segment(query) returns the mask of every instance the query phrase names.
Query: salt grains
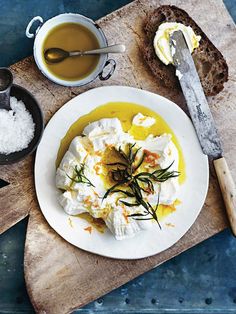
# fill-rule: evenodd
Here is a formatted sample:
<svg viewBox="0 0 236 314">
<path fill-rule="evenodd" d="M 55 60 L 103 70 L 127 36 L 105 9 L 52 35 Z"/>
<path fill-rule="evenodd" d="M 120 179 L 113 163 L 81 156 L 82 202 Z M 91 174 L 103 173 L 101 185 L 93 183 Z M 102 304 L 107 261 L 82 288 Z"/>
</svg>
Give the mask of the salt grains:
<svg viewBox="0 0 236 314">
<path fill-rule="evenodd" d="M 21 100 L 19 101 L 14 97 L 10 97 L 10 105 L 12 110 L 8 111 L 0 108 L 0 154 L 9 154 L 15 152 L 20 151 L 28 147 L 29 143 L 30 143 L 34 136 L 35 126 L 31 115 L 26 109 L 25 105 Z"/>
</svg>

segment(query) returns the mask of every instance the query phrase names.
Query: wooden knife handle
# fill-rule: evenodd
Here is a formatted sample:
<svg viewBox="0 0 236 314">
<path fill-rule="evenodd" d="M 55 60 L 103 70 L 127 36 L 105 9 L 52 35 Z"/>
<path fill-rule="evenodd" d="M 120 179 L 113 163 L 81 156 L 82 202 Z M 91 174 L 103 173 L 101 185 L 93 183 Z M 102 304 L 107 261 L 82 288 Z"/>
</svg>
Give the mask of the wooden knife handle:
<svg viewBox="0 0 236 314">
<path fill-rule="evenodd" d="M 224 157 L 223 157 L 213 161 L 222 194 L 224 201 L 227 213 L 232 231 L 233 234 L 236 238 L 236 187 L 229 169 L 226 161 Z"/>
</svg>

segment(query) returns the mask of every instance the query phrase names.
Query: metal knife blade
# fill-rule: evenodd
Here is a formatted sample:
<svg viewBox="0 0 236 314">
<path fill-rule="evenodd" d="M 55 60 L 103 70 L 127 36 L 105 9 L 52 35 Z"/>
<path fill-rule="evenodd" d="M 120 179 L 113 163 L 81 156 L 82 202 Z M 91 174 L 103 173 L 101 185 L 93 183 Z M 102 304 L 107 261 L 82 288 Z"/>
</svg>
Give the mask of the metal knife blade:
<svg viewBox="0 0 236 314">
<path fill-rule="evenodd" d="M 174 31 L 170 37 L 170 48 L 176 70 L 176 73 L 179 79 L 182 90 L 185 97 L 190 114 L 200 143 L 204 154 L 205 154 L 214 159 L 220 158 L 223 152 L 222 149 L 219 136 L 206 98 L 197 72 L 194 62 L 182 32 L 180 31 Z"/>
</svg>

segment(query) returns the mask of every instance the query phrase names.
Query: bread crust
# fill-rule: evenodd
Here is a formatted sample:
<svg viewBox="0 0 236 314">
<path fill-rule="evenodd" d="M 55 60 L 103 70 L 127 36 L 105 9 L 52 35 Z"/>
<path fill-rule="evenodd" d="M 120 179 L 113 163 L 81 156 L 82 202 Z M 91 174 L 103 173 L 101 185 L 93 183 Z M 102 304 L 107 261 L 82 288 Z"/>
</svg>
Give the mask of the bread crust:
<svg viewBox="0 0 236 314">
<path fill-rule="evenodd" d="M 201 81 L 204 91 L 207 96 L 212 96 L 217 94 L 224 88 L 224 84 L 228 79 L 228 67 L 226 61 L 221 53 L 213 44 L 206 35 L 191 17 L 183 10 L 175 6 L 168 5 L 164 5 L 159 7 L 149 14 L 144 22 L 144 30 L 146 37 L 144 40 L 143 51 L 144 58 L 155 76 L 162 80 L 165 86 L 169 88 L 180 88 L 179 82 L 175 74 L 175 68 L 172 64 L 167 66 L 160 61 L 155 52 L 153 45 L 153 40 L 159 25 L 165 22 L 176 22 L 181 23 L 187 26 L 191 26 L 195 33 L 201 36 L 201 39 L 199 47 L 195 49 L 192 55 Z"/>
</svg>

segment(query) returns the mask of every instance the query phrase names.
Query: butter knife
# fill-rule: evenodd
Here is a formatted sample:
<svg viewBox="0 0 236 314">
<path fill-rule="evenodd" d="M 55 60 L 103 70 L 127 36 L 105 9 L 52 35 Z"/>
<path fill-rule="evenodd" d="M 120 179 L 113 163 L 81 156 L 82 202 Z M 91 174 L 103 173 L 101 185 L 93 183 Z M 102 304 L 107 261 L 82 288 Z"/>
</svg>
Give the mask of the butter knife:
<svg viewBox="0 0 236 314">
<path fill-rule="evenodd" d="M 174 66 L 176 67 L 176 75 L 178 76 L 181 87 L 186 100 L 189 112 L 199 140 L 203 153 L 207 155 L 213 162 L 224 201 L 233 235 L 236 236 L 236 187 L 226 161 L 223 155 L 223 151 L 218 133 L 216 127 L 215 122 L 213 118 L 206 98 L 191 54 L 189 50 L 183 34 L 181 31 L 174 31 L 170 37 L 170 48 L 173 59 Z"/>
</svg>

